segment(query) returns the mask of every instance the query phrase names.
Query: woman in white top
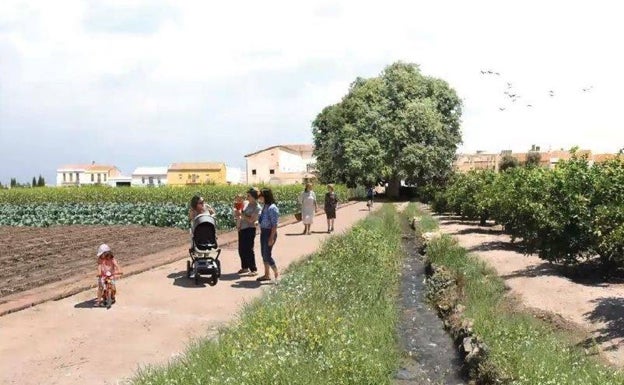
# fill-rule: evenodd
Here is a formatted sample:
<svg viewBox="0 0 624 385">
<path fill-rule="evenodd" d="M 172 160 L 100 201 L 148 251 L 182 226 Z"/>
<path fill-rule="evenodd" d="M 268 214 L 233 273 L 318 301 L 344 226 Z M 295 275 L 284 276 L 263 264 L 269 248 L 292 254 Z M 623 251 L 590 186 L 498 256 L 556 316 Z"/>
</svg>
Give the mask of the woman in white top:
<svg viewBox="0 0 624 385">
<path fill-rule="evenodd" d="M 310 234 L 310 228 L 313 222 L 314 217 L 318 207 L 315 193 L 312 189 L 313 185 L 311 183 L 307 183 L 304 192 L 301 193 L 299 197 L 299 203 L 301 206 L 302 217 L 302 221 L 304 225 L 304 230 L 302 234 Z"/>
</svg>

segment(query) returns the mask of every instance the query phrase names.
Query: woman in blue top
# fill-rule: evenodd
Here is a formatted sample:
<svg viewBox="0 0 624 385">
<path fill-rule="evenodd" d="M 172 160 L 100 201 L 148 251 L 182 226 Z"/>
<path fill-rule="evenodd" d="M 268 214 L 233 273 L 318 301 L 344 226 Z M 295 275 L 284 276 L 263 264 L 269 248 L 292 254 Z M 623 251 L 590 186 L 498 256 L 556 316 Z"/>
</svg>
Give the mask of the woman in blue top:
<svg viewBox="0 0 624 385">
<path fill-rule="evenodd" d="M 259 199 L 264 205 L 259 218 L 259 224 L 261 231 L 260 237 L 261 253 L 264 264 L 265 271 L 263 276 L 257 278 L 257 281 L 270 281 L 270 269 L 273 270 L 275 281 L 279 275 L 275 261 L 272 257 L 272 249 L 275 243 L 277 236 L 277 228 L 279 217 L 279 211 L 270 188 L 263 188 L 259 197 Z"/>
</svg>

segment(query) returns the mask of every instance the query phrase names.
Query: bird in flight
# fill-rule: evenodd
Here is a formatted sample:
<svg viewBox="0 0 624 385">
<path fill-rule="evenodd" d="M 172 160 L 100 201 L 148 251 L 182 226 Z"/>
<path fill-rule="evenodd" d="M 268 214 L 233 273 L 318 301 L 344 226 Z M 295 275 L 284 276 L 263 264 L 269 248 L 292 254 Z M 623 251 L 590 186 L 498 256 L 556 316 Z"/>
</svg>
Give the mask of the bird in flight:
<svg viewBox="0 0 624 385">
<path fill-rule="evenodd" d="M 531 108 L 534 106 L 531 104 L 527 104 L 527 107 Z"/>
<path fill-rule="evenodd" d="M 549 90 L 549 96 L 553 97 L 554 95 L 554 91 L 553 90 Z"/>
<path fill-rule="evenodd" d="M 505 109 L 505 107 L 499 107 L 500 112 L 501 111 L 504 111 Z"/>
<path fill-rule="evenodd" d="M 592 88 L 593 90 L 593 86 L 588 86 L 590 87 L 582 88 L 583 93 L 584 92 L 587 92 L 591 90 Z"/>
</svg>

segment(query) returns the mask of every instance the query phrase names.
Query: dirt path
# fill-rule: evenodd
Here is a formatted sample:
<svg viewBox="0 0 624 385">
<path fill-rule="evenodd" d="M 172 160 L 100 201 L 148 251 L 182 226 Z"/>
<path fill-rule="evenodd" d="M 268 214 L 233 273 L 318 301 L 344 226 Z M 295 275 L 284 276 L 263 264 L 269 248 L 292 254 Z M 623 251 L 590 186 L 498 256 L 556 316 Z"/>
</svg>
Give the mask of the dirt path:
<svg viewBox="0 0 624 385">
<path fill-rule="evenodd" d="M 519 295 L 526 306 L 559 315 L 565 320 L 576 324 L 589 331 L 600 345 L 605 358 L 618 367 L 624 366 L 624 284 L 576 282 L 563 276 L 547 263 L 536 256 L 525 256 L 510 243 L 510 237 L 492 228 L 480 227 L 475 223 L 459 221 L 449 217 L 438 217 L 442 231 L 457 238 L 461 246 L 476 254 L 491 265 L 506 282 L 513 294 Z M 590 343 L 591 339 L 585 342 Z"/>
<path fill-rule="evenodd" d="M 233 319 L 244 304 L 260 296 L 263 291 L 253 277 L 239 277 L 235 272 L 241 267 L 235 244 L 225 247 L 221 257 L 223 274 L 215 288 L 204 285 L 196 286 L 185 277 L 185 261 L 178 261 L 118 281 L 118 302 L 110 310 L 90 307 L 95 293 L 92 289 L 57 301 L 47 302 L 34 307 L 0 317 L 0 383 L 21 385 L 38 384 L 119 384 L 132 375 L 139 365 L 161 364 L 184 351 L 189 341 L 199 337 L 215 335 L 218 327 Z M 300 235 L 302 228 L 300 223 L 281 227 L 274 252 L 280 270 L 285 269 L 290 263 L 315 251 L 327 237 L 325 215 L 317 216 L 312 228 L 313 234 L 309 236 Z M 369 214 L 365 204 L 361 202 L 338 209 L 335 227 L 337 233 L 344 231 Z M 261 266 L 258 237 L 256 243 L 256 262 Z"/>
</svg>

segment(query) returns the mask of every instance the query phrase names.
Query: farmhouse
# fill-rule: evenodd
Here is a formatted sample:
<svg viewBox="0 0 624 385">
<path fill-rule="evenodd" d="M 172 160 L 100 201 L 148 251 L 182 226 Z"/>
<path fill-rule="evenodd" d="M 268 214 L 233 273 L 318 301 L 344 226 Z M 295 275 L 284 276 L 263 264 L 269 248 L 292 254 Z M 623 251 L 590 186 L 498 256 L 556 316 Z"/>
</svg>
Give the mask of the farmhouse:
<svg viewBox="0 0 624 385">
<path fill-rule="evenodd" d="M 117 167 L 109 165 L 101 165 L 93 163 L 91 164 L 77 164 L 63 165 L 57 169 L 57 173 L 56 182 L 57 186 L 79 186 L 84 185 L 107 184 L 109 178 L 117 176 L 121 174 L 120 170 Z"/>
<path fill-rule="evenodd" d="M 246 175 L 248 184 L 258 184 L 262 183 L 273 184 L 298 184 L 315 178 L 315 159 L 313 155 L 314 146 L 307 144 L 295 144 L 291 145 L 277 145 L 270 147 L 245 155 L 246 161 Z"/>
<path fill-rule="evenodd" d="M 132 174 L 131 183 L 132 186 L 161 186 L 167 184 L 168 167 L 137 167 Z"/>
<path fill-rule="evenodd" d="M 221 184 L 226 184 L 226 168 L 225 163 L 215 162 L 195 162 L 193 163 L 174 163 L 169 166 L 167 172 L 167 184 L 174 186 L 204 184 L 210 183 Z"/>
</svg>

